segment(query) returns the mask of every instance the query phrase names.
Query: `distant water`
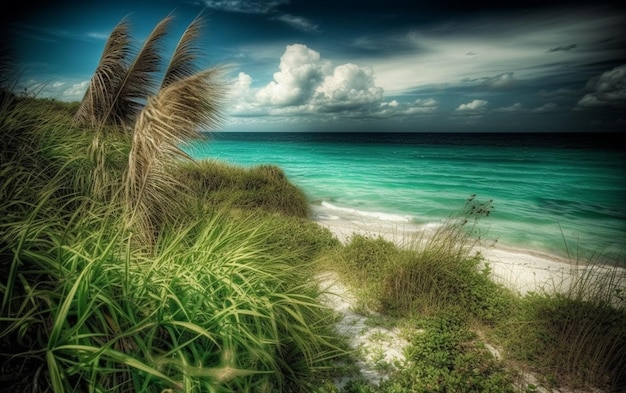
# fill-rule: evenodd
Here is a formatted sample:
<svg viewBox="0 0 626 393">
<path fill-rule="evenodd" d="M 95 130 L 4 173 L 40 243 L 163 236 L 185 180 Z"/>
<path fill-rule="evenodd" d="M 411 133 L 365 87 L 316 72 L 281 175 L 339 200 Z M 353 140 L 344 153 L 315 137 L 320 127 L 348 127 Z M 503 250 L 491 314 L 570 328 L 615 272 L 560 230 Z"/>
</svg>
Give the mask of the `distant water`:
<svg viewBox="0 0 626 393">
<path fill-rule="evenodd" d="M 196 159 L 216 159 L 245 166 L 272 164 L 280 166 L 291 180 L 307 194 L 317 218 L 360 220 L 375 223 L 407 222 L 418 226 L 439 223 L 463 207 L 466 199 L 474 193 L 480 201 L 493 200 L 494 212 L 481 222 L 490 236 L 503 246 L 563 256 L 567 254 L 566 243 L 572 255 L 599 252 L 626 265 L 626 152 L 613 142 L 606 142 L 594 134 L 440 134 L 344 133 L 214 133 L 208 142 L 197 143 L 186 150 Z"/>
</svg>

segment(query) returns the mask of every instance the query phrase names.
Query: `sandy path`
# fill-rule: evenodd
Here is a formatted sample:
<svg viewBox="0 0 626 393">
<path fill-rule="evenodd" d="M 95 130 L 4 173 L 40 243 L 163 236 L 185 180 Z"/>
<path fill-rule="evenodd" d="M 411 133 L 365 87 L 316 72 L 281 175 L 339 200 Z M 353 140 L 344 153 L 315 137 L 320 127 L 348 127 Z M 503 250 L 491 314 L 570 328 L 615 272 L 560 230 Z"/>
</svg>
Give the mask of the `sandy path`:
<svg viewBox="0 0 626 393">
<path fill-rule="evenodd" d="M 352 349 L 358 352 L 357 364 L 362 376 L 370 382 L 376 384 L 388 377 L 388 372 L 395 369 L 396 365 L 401 365 L 405 360 L 403 350 L 409 343 L 400 336 L 400 329 L 375 326 L 368 321 L 368 317 L 355 312 L 356 299 L 346 286 L 342 284 L 334 272 L 326 272 L 317 277 L 322 293 L 321 302 L 338 313 L 338 319 L 336 329 L 340 336 L 344 337 Z M 348 379 L 336 382 L 340 388 Z"/>
</svg>

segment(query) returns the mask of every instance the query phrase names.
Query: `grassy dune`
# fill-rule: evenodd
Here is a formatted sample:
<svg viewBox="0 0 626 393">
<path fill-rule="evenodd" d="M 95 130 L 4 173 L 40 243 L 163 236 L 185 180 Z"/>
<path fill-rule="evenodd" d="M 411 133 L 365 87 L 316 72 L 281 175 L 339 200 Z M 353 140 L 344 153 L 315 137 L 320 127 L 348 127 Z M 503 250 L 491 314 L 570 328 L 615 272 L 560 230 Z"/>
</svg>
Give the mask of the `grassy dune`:
<svg viewBox="0 0 626 393">
<path fill-rule="evenodd" d="M 177 170 L 184 187 L 169 199 L 179 201 L 174 213 L 159 217 L 153 243 L 146 247 L 145 238 L 128 221 L 124 200 L 120 198 L 130 141 L 123 133 L 109 133 L 97 158 L 90 149 L 94 136 L 72 123 L 70 114 L 75 105 L 4 95 L 0 120 L 3 132 L 0 240 L 2 258 L 0 359 L 5 389 L 31 391 L 162 391 L 317 391 L 321 392 L 472 391 L 533 391 L 534 385 L 523 379 L 523 372 L 533 372 L 542 385 L 618 391 L 624 384 L 626 344 L 624 297 L 616 304 L 611 282 L 621 278 L 610 274 L 600 287 L 583 278 L 567 295 L 530 294 L 521 298 L 490 281 L 479 256 L 471 253 L 475 240 L 472 228 L 485 218 L 489 206 L 471 198 L 467 206 L 479 204 L 484 210 L 462 209 L 428 241 L 406 250 L 380 238 L 355 235 L 343 246 L 329 232 L 308 219 L 308 204 L 302 192 L 292 185 L 279 168 L 268 166 L 246 169 L 214 161 L 200 162 L 180 161 Z M 320 303 L 315 273 L 335 270 L 358 294 L 362 314 L 377 313 L 378 323 L 401 326 L 410 344 L 406 351 L 408 361 L 377 387 L 354 375 L 354 369 L 337 367 L 337 360 L 351 365 L 344 341 L 333 332 L 334 313 Z M 353 378 L 340 388 L 330 382 L 343 374 Z M 490 354 L 484 342 L 499 348 L 501 360 Z M 95 177 L 104 161 L 106 174 Z"/>
</svg>

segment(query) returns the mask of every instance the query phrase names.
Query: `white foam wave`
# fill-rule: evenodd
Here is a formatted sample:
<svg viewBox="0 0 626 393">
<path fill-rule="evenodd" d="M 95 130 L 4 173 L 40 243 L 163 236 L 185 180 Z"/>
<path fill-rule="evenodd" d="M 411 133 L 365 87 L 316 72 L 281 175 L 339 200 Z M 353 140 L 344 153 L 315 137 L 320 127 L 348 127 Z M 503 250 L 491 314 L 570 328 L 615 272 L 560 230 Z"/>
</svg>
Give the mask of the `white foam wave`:
<svg viewBox="0 0 626 393">
<path fill-rule="evenodd" d="M 352 208 L 336 206 L 326 201 L 322 201 L 321 205 L 325 210 L 329 210 L 341 215 L 342 216 L 376 219 L 376 220 L 392 222 L 413 222 L 413 217 L 409 215 L 402 215 L 390 213 L 378 212 L 365 211 Z M 333 214 L 332 216 L 339 218 L 339 217 Z"/>
</svg>

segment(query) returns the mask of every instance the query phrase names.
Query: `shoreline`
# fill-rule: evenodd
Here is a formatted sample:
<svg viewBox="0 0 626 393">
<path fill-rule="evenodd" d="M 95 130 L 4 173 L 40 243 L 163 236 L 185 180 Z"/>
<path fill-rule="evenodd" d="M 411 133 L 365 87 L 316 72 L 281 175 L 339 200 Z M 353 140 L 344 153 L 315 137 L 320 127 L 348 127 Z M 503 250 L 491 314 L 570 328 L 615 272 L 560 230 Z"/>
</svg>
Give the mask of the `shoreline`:
<svg viewBox="0 0 626 393">
<path fill-rule="evenodd" d="M 588 285 L 590 277 L 601 283 L 606 280 L 626 293 L 626 268 L 603 265 L 586 265 L 582 263 L 574 263 L 564 258 L 531 250 L 508 248 L 497 245 L 491 247 L 482 247 L 475 250 L 482 254 L 489 267 L 492 280 L 497 283 L 502 285 L 522 296 L 532 292 L 545 293 L 565 293 L 569 291 L 576 290 L 575 286 Z M 317 217 L 312 220 L 319 225 L 330 230 L 339 241 L 345 244 L 355 234 L 375 237 L 379 236 L 394 243 L 400 247 L 408 248 L 417 239 L 423 239 L 428 229 L 405 223 L 388 223 L 384 225 L 378 225 L 374 223 L 356 222 L 343 219 L 326 219 L 322 217 Z"/>
</svg>

